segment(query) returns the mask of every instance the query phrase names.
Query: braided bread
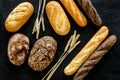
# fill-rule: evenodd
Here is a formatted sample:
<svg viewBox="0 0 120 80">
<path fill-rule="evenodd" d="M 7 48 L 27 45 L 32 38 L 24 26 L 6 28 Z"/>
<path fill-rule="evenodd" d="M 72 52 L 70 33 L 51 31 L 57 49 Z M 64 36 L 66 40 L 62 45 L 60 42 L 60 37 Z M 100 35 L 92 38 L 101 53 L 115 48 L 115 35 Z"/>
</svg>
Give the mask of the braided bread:
<svg viewBox="0 0 120 80">
<path fill-rule="evenodd" d="M 96 64 L 100 61 L 103 56 L 104 55 L 105 55 L 116 42 L 117 38 L 115 35 L 113 35 L 111 36 L 100 45 L 97 49 L 86 61 L 79 69 L 77 73 L 75 75 L 73 79 L 74 80 L 83 80 L 83 79 L 95 65 Z"/>
<path fill-rule="evenodd" d="M 95 25 L 100 26 L 102 23 L 102 21 L 99 15 L 93 5 L 90 0 L 77 0 L 78 3 L 83 9 L 86 13 L 87 15 L 92 21 Z"/>
</svg>

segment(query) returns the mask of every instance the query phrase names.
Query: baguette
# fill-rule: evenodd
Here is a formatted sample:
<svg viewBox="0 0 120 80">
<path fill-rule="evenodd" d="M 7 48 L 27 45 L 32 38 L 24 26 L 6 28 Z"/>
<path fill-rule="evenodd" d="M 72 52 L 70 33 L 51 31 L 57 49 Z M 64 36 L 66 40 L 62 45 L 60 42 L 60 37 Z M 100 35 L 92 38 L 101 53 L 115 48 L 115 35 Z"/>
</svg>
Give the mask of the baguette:
<svg viewBox="0 0 120 80">
<path fill-rule="evenodd" d="M 67 66 L 64 70 L 64 73 L 67 75 L 71 75 L 75 73 L 79 68 L 86 60 L 95 50 L 107 36 L 109 32 L 108 28 L 105 26 L 101 27 L 101 28 L 90 40 L 85 46 L 73 59 Z"/>
<path fill-rule="evenodd" d="M 32 4 L 28 2 L 23 2 L 21 3 L 11 11 L 11 12 L 6 19 L 5 23 L 5 27 L 7 31 L 11 32 L 15 32 L 19 30 L 27 21 L 31 16 L 33 14 L 34 8 Z"/>
<path fill-rule="evenodd" d="M 75 75 L 73 79 L 74 80 L 83 80 L 84 78 L 95 65 L 100 61 L 103 56 L 104 55 L 109 51 L 112 46 L 114 46 L 115 42 L 116 44 L 117 38 L 115 35 L 113 35 L 111 36 L 104 41 L 97 49 L 97 51 L 96 49 L 94 53 L 92 53 L 92 54 L 86 61 L 79 69 Z"/>
<path fill-rule="evenodd" d="M 87 15 L 92 21 L 95 25 L 100 26 L 101 26 L 102 22 L 102 21 L 97 11 L 94 7 L 92 3 L 91 4 L 91 0 L 77 0 L 78 3 L 83 9 L 86 13 Z"/>
<path fill-rule="evenodd" d="M 72 17 L 77 24 L 82 27 L 86 26 L 87 25 L 87 21 L 85 17 L 79 9 L 73 0 L 60 0 L 61 2 L 64 6 L 68 12 Z"/>
</svg>

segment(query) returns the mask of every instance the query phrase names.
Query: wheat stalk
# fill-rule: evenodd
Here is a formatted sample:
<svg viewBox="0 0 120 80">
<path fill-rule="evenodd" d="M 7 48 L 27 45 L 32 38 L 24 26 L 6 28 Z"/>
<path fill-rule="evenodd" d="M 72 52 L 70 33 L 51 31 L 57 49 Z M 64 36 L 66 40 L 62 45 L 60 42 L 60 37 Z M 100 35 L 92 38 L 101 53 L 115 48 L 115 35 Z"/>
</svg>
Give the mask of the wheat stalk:
<svg viewBox="0 0 120 80">
<path fill-rule="evenodd" d="M 36 31 L 36 39 L 38 39 L 41 27 L 40 29 L 41 26 L 39 25 L 42 24 L 42 30 L 45 31 L 45 27 L 44 18 L 44 12 L 46 1 L 47 0 L 39 0 L 39 4 L 37 16 L 35 21 L 32 33 L 33 35 Z M 41 8 L 41 6 L 42 7 L 42 11 Z M 41 13 L 40 12 L 41 9 Z M 43 4 L 42 5 L 42 3 L 43 3 Z"/>
<path fill-rule="evenodd" d="M 74 31 L 74 34 L 72 35 L 71 36 L 66 45 L 63 54 L 60 56 L 59 60 L 57 62 L 49 71 L 49 72 L 41 79 L 44 80 L 46 78 L 46 80 L 50 80 L 51 77 L 52 77 L 52 75 L 55 73 L 55 71 L 57 70 L 60 65 L 64 60 L 73 50 L 80 43 L 80 40 L 79 41 L 77 41 L 79 38 L 80 37 L 80 34 L 76 34 L 76 30 Z M 46 77 L 47 77 L 47 78 Z"/>
</svg>

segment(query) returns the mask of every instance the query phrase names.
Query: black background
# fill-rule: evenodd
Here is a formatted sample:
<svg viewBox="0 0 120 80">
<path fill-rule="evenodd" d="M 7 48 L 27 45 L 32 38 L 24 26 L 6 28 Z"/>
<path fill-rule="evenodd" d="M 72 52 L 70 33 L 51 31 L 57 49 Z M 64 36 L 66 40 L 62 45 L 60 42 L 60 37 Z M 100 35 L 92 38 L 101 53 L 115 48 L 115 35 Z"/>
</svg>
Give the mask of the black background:
<svg viewBox="0 0 120 80">
<path fill-rule="evenodd" d="M 47 18 L 46 14 L 45 12 L 44 18 L 45 16 L 45 21 L 46 31 L 44 32 L 41 31 L 39 38 L 44 36 L 47 35 L 54 37 L 57 40 L 58 44 L 58 49 L 55 57 L 53 61 L 48 68 L 41 72 L 36 72 L 34 71 L 30 68 L 29 67 L 27 63 L 27 58 L 23 65 L 19 67 L 12 64 L 10 62 L 7 55 L 7 46 L 9 38 L 16 33 L 10 33 L 5 30 L 4 24 L 5 20 L 10 12 L 15 7 L 20 3 L 26 1 L 31 2 L 34 6 L 35 11 L 34 12 L 32 16 L 29 20 L 17 33 L 22 33 L 28 36 L 30 40 L 30 50 L 36 40 L 35 37 L 35 33 L 34 35 L 30 34 L 32 33 L 32 29 L 34 24 L 37 13 L 38 5 L 38 1 L 40 0 L 1 0 L 0 3 L 0 80 L 41 80 L 41 79 L 53 65 L 58 59 L 62 53 L 65 46 L 69 38 L 74 31 L 75 30 L 77 30 L 77 33 L 81 34 L 80 38 L 81 42 L 69 55 L 63 62 L 59 68 L 57 70 L 51 79 L 52 80 L 72 80 L 72 79 L 74 75 L 70 76 L 65 76 L 63 72 L 63 71 L 66 66 L 81 49 L 89 40 L 95 33 L 100 27 L 95 26 L 86 15 L 85 15 L 88 20 L 88 24 L 86 27 L 82 28 L 77 25 L 65 9 L 61 3 L 60 3 L 64 9 L 70 21 L 71 25 L 71 30 L 69 34 L 65 36 L 60 36 L 55 33 L 52 28 Z M 119 48 L 120 42 L 120 0 L 92 0 L 92 1 L 94 5 L 101 17 L 104 25 L 108 26 L 110 32 L 109 35 L 114 34 L 118 37 L 118 40 L 116 44 L 102 59 L 91 71 L 85 79 L 86 80 L 120 80 L 120 46 Z M 83 10 L 81 10 L 84 14 L 85 14 Z M 51 0 L 47 0 L 47 2 L 49 1 Z M 81 9 L 80 5 L 79 8 Z"/>
</svg>

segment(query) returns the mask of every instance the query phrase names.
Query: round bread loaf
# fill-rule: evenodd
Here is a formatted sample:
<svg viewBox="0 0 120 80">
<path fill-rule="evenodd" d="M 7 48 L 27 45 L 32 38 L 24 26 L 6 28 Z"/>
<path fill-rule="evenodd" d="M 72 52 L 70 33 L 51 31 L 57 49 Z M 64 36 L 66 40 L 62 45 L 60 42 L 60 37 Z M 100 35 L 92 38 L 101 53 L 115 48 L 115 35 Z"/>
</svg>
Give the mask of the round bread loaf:
<svg viewBox="0 0 120 80">
<path fill-rule="evenodd" d="M 57 47 L 57 43 L 55 39 L 49 36 L 44 36 L 46 37 L 43 37 L 35 42 L 35 43 L 30 53 L 30 55 L 28 59 L 28 64 L 33 70 L 37 71 L 41 71 L 45 69 L 47 66 L 48 68 L 48 66 L 52 61 L 55 55 Z"/>
<path fill-rule="evenodd" d="M 8 55 L 10 62 L 14 64 L 14 65 L 18 65 L 18 66 L 24 63 L 26 57 L 28 53 L 29 45 L 29 41 L 28 37 L 22 34 L 18 33 L 16 34 L 15 34 L 9 39 L 8 46 Z"/>
</svg>

